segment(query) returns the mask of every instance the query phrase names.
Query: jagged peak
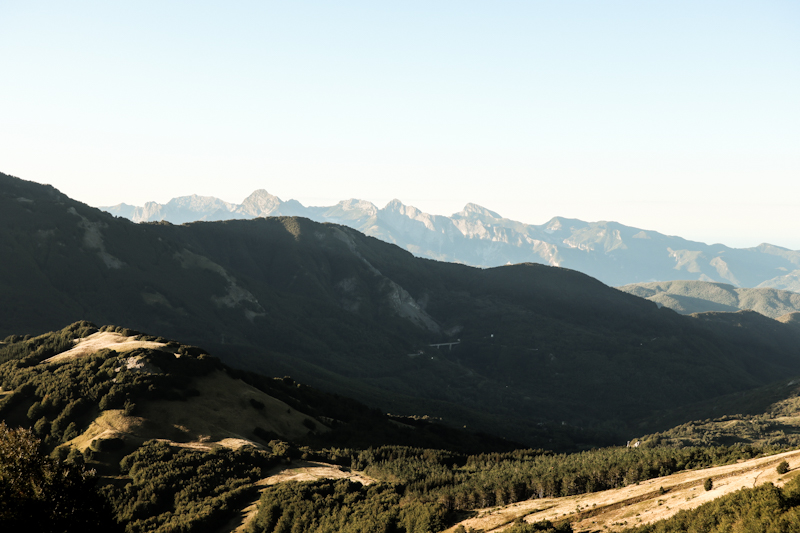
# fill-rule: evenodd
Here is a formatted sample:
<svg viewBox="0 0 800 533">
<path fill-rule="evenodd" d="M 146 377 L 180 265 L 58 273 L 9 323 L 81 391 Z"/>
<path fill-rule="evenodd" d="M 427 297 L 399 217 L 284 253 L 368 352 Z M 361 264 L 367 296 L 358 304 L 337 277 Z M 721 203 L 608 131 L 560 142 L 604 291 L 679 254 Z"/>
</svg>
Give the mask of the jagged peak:
<svg viewBox="0 0 800 533">
<path fill-rule="evenodd" d="M 248 197 L 243 200 L 243 203 L 250 199 L 260 199 L 265 198 L 279 200 L 277 201 L 282 202 L 280 198 L 270 193 L 264 189 L 257 189 L 251 193 Z"/>
<path fill-rule="evenodd" d="M 208 205 L 230 207 L 234 205 L 212 196 L 203 196 L 195 194 L 178 197 L 172 199 L 164 205 L 168 207 L 174 207 L 178 206 L 185 207 L 187 206 L 197 208 L 201 208 Z"/>
<path fill-rule="evenodd" d="M 576 219 L 555 216 L 549 221 L 545 225 L 545 229 L 552 231 L 556 231 L 564 228 L 565 227 L 569 228 L 571 226 L 576 225 L 585 226 L 589 223 Z"/>
<path fill-rule="evenodd" d="M 455 214 L 457 215 L 466 216 L 471 214 L 475 214 L 479 215 L 493 218 L 498 219 L 504 218 L 499 214 L 486 208 L 474 203 L 467 203 L 461 212 Z"/>
<path fill-rule="evenodd" d="M 382 211 L 392 213 L 397 213 L 412 219 L 416 219 L 425 218 L 430 219 L 432 216 L 424 212 L 413 206 L 404 204 L 399 199 L 392 199 Z"/>
<path fill-rule="evenodd" d="M 276 196 L 263 189 L 258 189 L 245 198 L 240 206 L 238 206 L 237 211 L 249 214 L 255 216 L 266 216 L 271 214 L 283 204 L 282 200 Z"/>
<path fill-rule="evenodd" d="M 393 210 L 391 211 L 401 210 L 406 207 L 404 203 L 398 199 L 395 198 L 389 202 L 388 202 L 384 208 L 384 210 Z"/>
<path fill-rule="evenodd" d="M 377 212 L 377 207 L 371 202 L 363 200 L 352 198 L 350 199 L 341 201 L 336 205 L 345 210 L 354 210 L 365 211 L 373 213 Z"/>
</svg>

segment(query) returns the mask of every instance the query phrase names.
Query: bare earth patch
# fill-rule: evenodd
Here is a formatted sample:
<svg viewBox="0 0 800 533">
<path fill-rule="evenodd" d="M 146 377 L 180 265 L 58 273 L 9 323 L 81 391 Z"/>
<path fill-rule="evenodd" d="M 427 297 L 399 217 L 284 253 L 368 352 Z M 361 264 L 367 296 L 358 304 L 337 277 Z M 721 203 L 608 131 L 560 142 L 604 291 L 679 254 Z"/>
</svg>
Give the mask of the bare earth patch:
<svg viewBox="0 0 800 533">
<path fill-rule="evenodd" d="M 615 531 L 668 518 L 681 510 L 694 508 L 719 497 L 746 487 L 752 487 L 768 482 L 780 486 L 799 473 L 794 470 L 800 468 L 800 449 L 790 452 L 754 459 L 736 464 L 678 473 L 617 489 L 562 498 L 548 498 L 524 501 L 506 506 L 481 509 L 478 516 L 461 522 L 467 529 L 472 528 L 489 532 L 499 532 L 510 527 L 516 518 L 523 518 L 526 522 L 570 520 L 576 532 Z M 790 464 L 790 471 L 782 476 L 777 473 L 776 466 L 784 459 Z M 705 478 L 712 478 L 713 489 L 705 492 L 703 485 Z M 455 526 L 446 531 L 452 532 Z"/>
<path fill-rule="evenodd" d="M 270 476 L 261 480 L 256 484 L 269 486 L 288 481 L 314 481 L 320 479 L 346 479 L 366 485 L 376 482 L 376 480 L 361 473 L 346 470 L 338 466 L 319 462 L 297 461 L 289 465 L 275 469 Z"/>
<path fill-rule="evenodd" d="M 140 436 L 142 429 L 145 425 L 146 421 L 140 417 L 125 415 L 123 410 L 106 410 L 101 413 L 89 426 L 85 432 L 69 442 L 82 451 L 91 445 L 91 442 L 96 439 L 123 438 L 132 437 L 138 440 L 145 440 Z"/>
<path fill-rule="evenodd" d="M 260 488 L 257 496 L 249 505 L 242 509 L 236 517 L 219 529 L 219 533 L 244 533 L 250 523 L 256 515 L 258 502 L 262 491 L 269 486 L 288 481 L 314 481 L 320 479 L 342 479 L 346 478 L 364 485 L 368 485 L 375 482 L 376 480 L 358 472 L 347 471 L 338 466 L 324 463 L 303 461 L 295 461 L 290 464 L 277 467 L 271 471 L 269 476 L 256 483 Z"/>
<path fill-rule="evenodd" d="M 162 350 L 167 344 L 157 342 L 136 340 L 135 337 L 127 337 L 115 332 L 97 332 L 87 337 L 77 340 L 75 347 L 67 351 L 54 356 L 43 361 L 42 364 L 60 362 L 89 355 L 98 351 L 107 348 L 119 352 L 129 351 L 140 348 L 144 348 Z"/>
</svg>

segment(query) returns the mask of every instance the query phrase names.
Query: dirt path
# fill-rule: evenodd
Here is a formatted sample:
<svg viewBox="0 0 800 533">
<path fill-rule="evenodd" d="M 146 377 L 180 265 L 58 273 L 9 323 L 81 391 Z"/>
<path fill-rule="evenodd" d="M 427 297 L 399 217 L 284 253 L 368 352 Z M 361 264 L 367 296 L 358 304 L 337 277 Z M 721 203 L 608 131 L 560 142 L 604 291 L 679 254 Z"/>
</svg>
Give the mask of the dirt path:
<svg viewBox="0 0 800 533">
<path fill-rule="evenodd" d="M 695 508 L 702 504 L 745 487 L 751 487 L 768 482 L 780 486 L 800 472 L 800 449 L 731 465 L 678 473 L 618 489 L 569 497 L 531 500 L 502 507 L 482 509 L 476 517 L 460 522 L 467 529 L 472 528 L 489 532 L 499 532 L 509 527 L 517 518 L 523 518 L 526 522 L 570 520 L 576 532 L 618 531 L 625 528 L 657 521 L 671 516 L 681 510 Z M 776 466 L 784 459 L 790 464 L 790 471 L 782 476 L 777 473 Z M 703 487 L 704 480 L 710 477 L 713 482 L 713 490 L 705 491 Z M 452 533 L 455 527 L 446 530 Z"/>
<path fill-rule="evenodd" d="M 230 521 L 218 530 L 218 533 L 244 533 L 249 523 L 256 515 L 258 502 L 263 491 L 269 486 L 288 481 L 312 481 L 320 479 L 346 479 L 366 485 L 373 484 L 376 480 L 357 472 L 348 471 L 338 466 L 324 463 L 301 461 L 295 461 L 288 465 L 283 465 L 275 468 L 269 472 L 267 477 L 258 481 L 255 485 L 258 491 L 251 503 L 245 507 Z"/>
</svg>

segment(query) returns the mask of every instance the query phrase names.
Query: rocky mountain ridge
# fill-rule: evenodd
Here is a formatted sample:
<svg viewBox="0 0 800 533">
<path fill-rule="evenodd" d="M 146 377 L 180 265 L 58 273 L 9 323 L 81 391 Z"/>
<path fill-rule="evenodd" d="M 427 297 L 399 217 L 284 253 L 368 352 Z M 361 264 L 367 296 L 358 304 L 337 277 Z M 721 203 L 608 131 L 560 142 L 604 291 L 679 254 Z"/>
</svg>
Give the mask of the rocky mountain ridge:
<svg viewBox="0 0 800 533">
<path fill-rule="evenodd" d="M 528 224 L 504 218 L 500 214 L 473 203 L 449 217 L 425 213 L 396 199 L 381 208 L 367 201 L 352 199 L 328 207 L 307 207 L 294 200 L 284 201 L 264 190 L 257 190 L 240 204 L 231 204 L 212 197 L 191 196 L 176 198 L 165 204 L 147 203 L 143 208 L 122 204 L 101 209 L 137 222 L 167 221 L 178 224 L 194 221 L 212 221 L 279 216 L 302 216 L 318 222 L 330 222 L 348 226 L 365 234 L 397 245 L 420 257 L 481 267 L 488 267 L 529 262 L 569 268 L 583 272 L 610 285 L 623 285 L 656 281 L 691 280 L 726 283 L 739 287 L 767 287 L 798 292 L 800 288 L 800 252 L 766 244 L 751 248 L 739 249 L 719 244 L 710 245 L 610 221 L 588 222 L 576 219 L 556 217 L 541 225 Z"/>
</svg>

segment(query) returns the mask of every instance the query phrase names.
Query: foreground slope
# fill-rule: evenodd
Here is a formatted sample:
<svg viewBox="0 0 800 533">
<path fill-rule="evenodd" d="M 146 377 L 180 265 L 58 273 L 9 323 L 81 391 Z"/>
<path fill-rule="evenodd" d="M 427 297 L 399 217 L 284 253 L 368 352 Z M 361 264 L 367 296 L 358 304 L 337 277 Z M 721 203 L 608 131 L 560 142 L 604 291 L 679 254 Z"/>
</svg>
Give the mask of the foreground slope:
<svg viewBox="0 0 800 533">
<path fill-rule="evenodd" d="M 430 215 L 394 199 L 381 209 L 367 201 L 351 199 L 326 207 L 306 207 L 294 200 L 285 202 L 263 190 L 257 190 L 240 204 L 230 204 L 211 197 L 191 196 L 176 198 L 166 204 L 148 203 L 142 208 L 124 204 L 100 208 L 138 222 L 164 220 L 174 223 L 280 216 L 302 216 L 321 222 L 334 222 L 397 245 L 421 257 L 484 267 L 527 262 L 561 266 L 581 271 L 611 285 L 686 279 L 728 283 L 741 287 L 768 287 L 796 291 L 800 285 L 800 252 L 766 244 L 754 248 L 738 249 L 718 244 L 710 245 L 608 221 L 592 222 L 556 217 L 541 225 L 527 224 L 507 219 L 495 212 L 474 204 L 467 204 L 463 210 L 450 216 Z"/>
<path fill-rule="evenodd" d="M 311 389 L 288 378 L 270 378 L 229 368 L 196 347 L 118 327 L 78 322 L 58 331 L 34 337 L 13 335 L 0 342 L 0 475 L 3 490 L 11 486 L 14 506 L 0 505 L 0 525 L 19 529 L 53 514 L 69 521 L 61 510 L 64 502 L 105 521 L 103 531 L 114 531 L 116 525 L 130 533 L 182 531 L 338 531 L 418 533 L 441 531 L 469 515 L 485 526 L 503 525 L 524 514 L 531 520 L 574 521 L 578 531 L 600 521 L 619 527 L 633 517 L 647 521 L 696 504 L 694 496 L 702 480 L 712 476 L 717 496 L 739 483 L 775 478 L 769 469 L 785 458 L 794 470 L 799 452 L 761 459 L 757 465 L 742 462 L 776 450 L 769 447 L 740 446 L 705 448 L 658 447 L 650 438 L 637 447 L 616 447 L 571 454 L 513 448 L 513 443 L 418 420 L 387 417 L 353 401 Z M 44 487 L 45 493 L 18 494 L 19 480 L 7 474 L 22 471 L 35 473 L 41 466 L 84 478 L 80 493 L 48 498 L 58 487 Z M 13 430 L 27 449 L 26 457 L 8 453 L 7 424 L 31 429 Z M 36 457 L 33 434 L 41 437 L 52 458 Z M 727 465 L 711 471 L 690 470 L 711 465 Z M 65 531 L 91 530 L 72 523 Z M 94 477 L 88 469 L 96 468 L 101 477 Z"/>
<path fill-rule="evenodd" d="M 231 364 L 276 375 L 289 375 L 324 389 L 344 393 L 396 414 L 429 414 L 526 442 L 559 445 L 550 424 L 569 429 L 575 442 L 621 441 L 634 429 L 653 429 L 651 414 L 757 387 L 800 371 L 796 349 L 800 330 L 753 313 L 721 317 L 684 317 L 571 270 L 526 263 L 485 270 L 416 258 L 406 251 L 342 226 L 289 217 L 185 224 L 134 224 L 67 198 L 55 189 L 3 175 L 0 179 L 0 245 L 7 260 L 0 264 L 0 328 L 4 334 L 52 329 L 85 318 L 97 323 L 120 323 L 202 345 Z"/>
<path fill-rule="evenodd" d="M 796 477 L 800 470 L 800 451 L 796 450 L 728 465 L 682 472 L 635 483 L 622 488 L 594 493 L 558 498 L 534 500 L 480 510 L 477 517 L 468 519 L 448 529 L 447 533 L 453 533 L 461 526 L 491 533 L 498 533 L 510 528 L 520 519 L 528 523 L 569 521 L 574 531 L 627 531 L 630 527 L 650 524 L 667 519 L 681 512 L 698 508 L 702 505 L 740 490 L 767 484 L 782 486 Z M 788 463 L 789 473 L 783 476 L 776 471 L 776 466 L 784 461 Z M 704 482 L 711 478 L 713 489 L 704 490 Z"/>
</svg>

